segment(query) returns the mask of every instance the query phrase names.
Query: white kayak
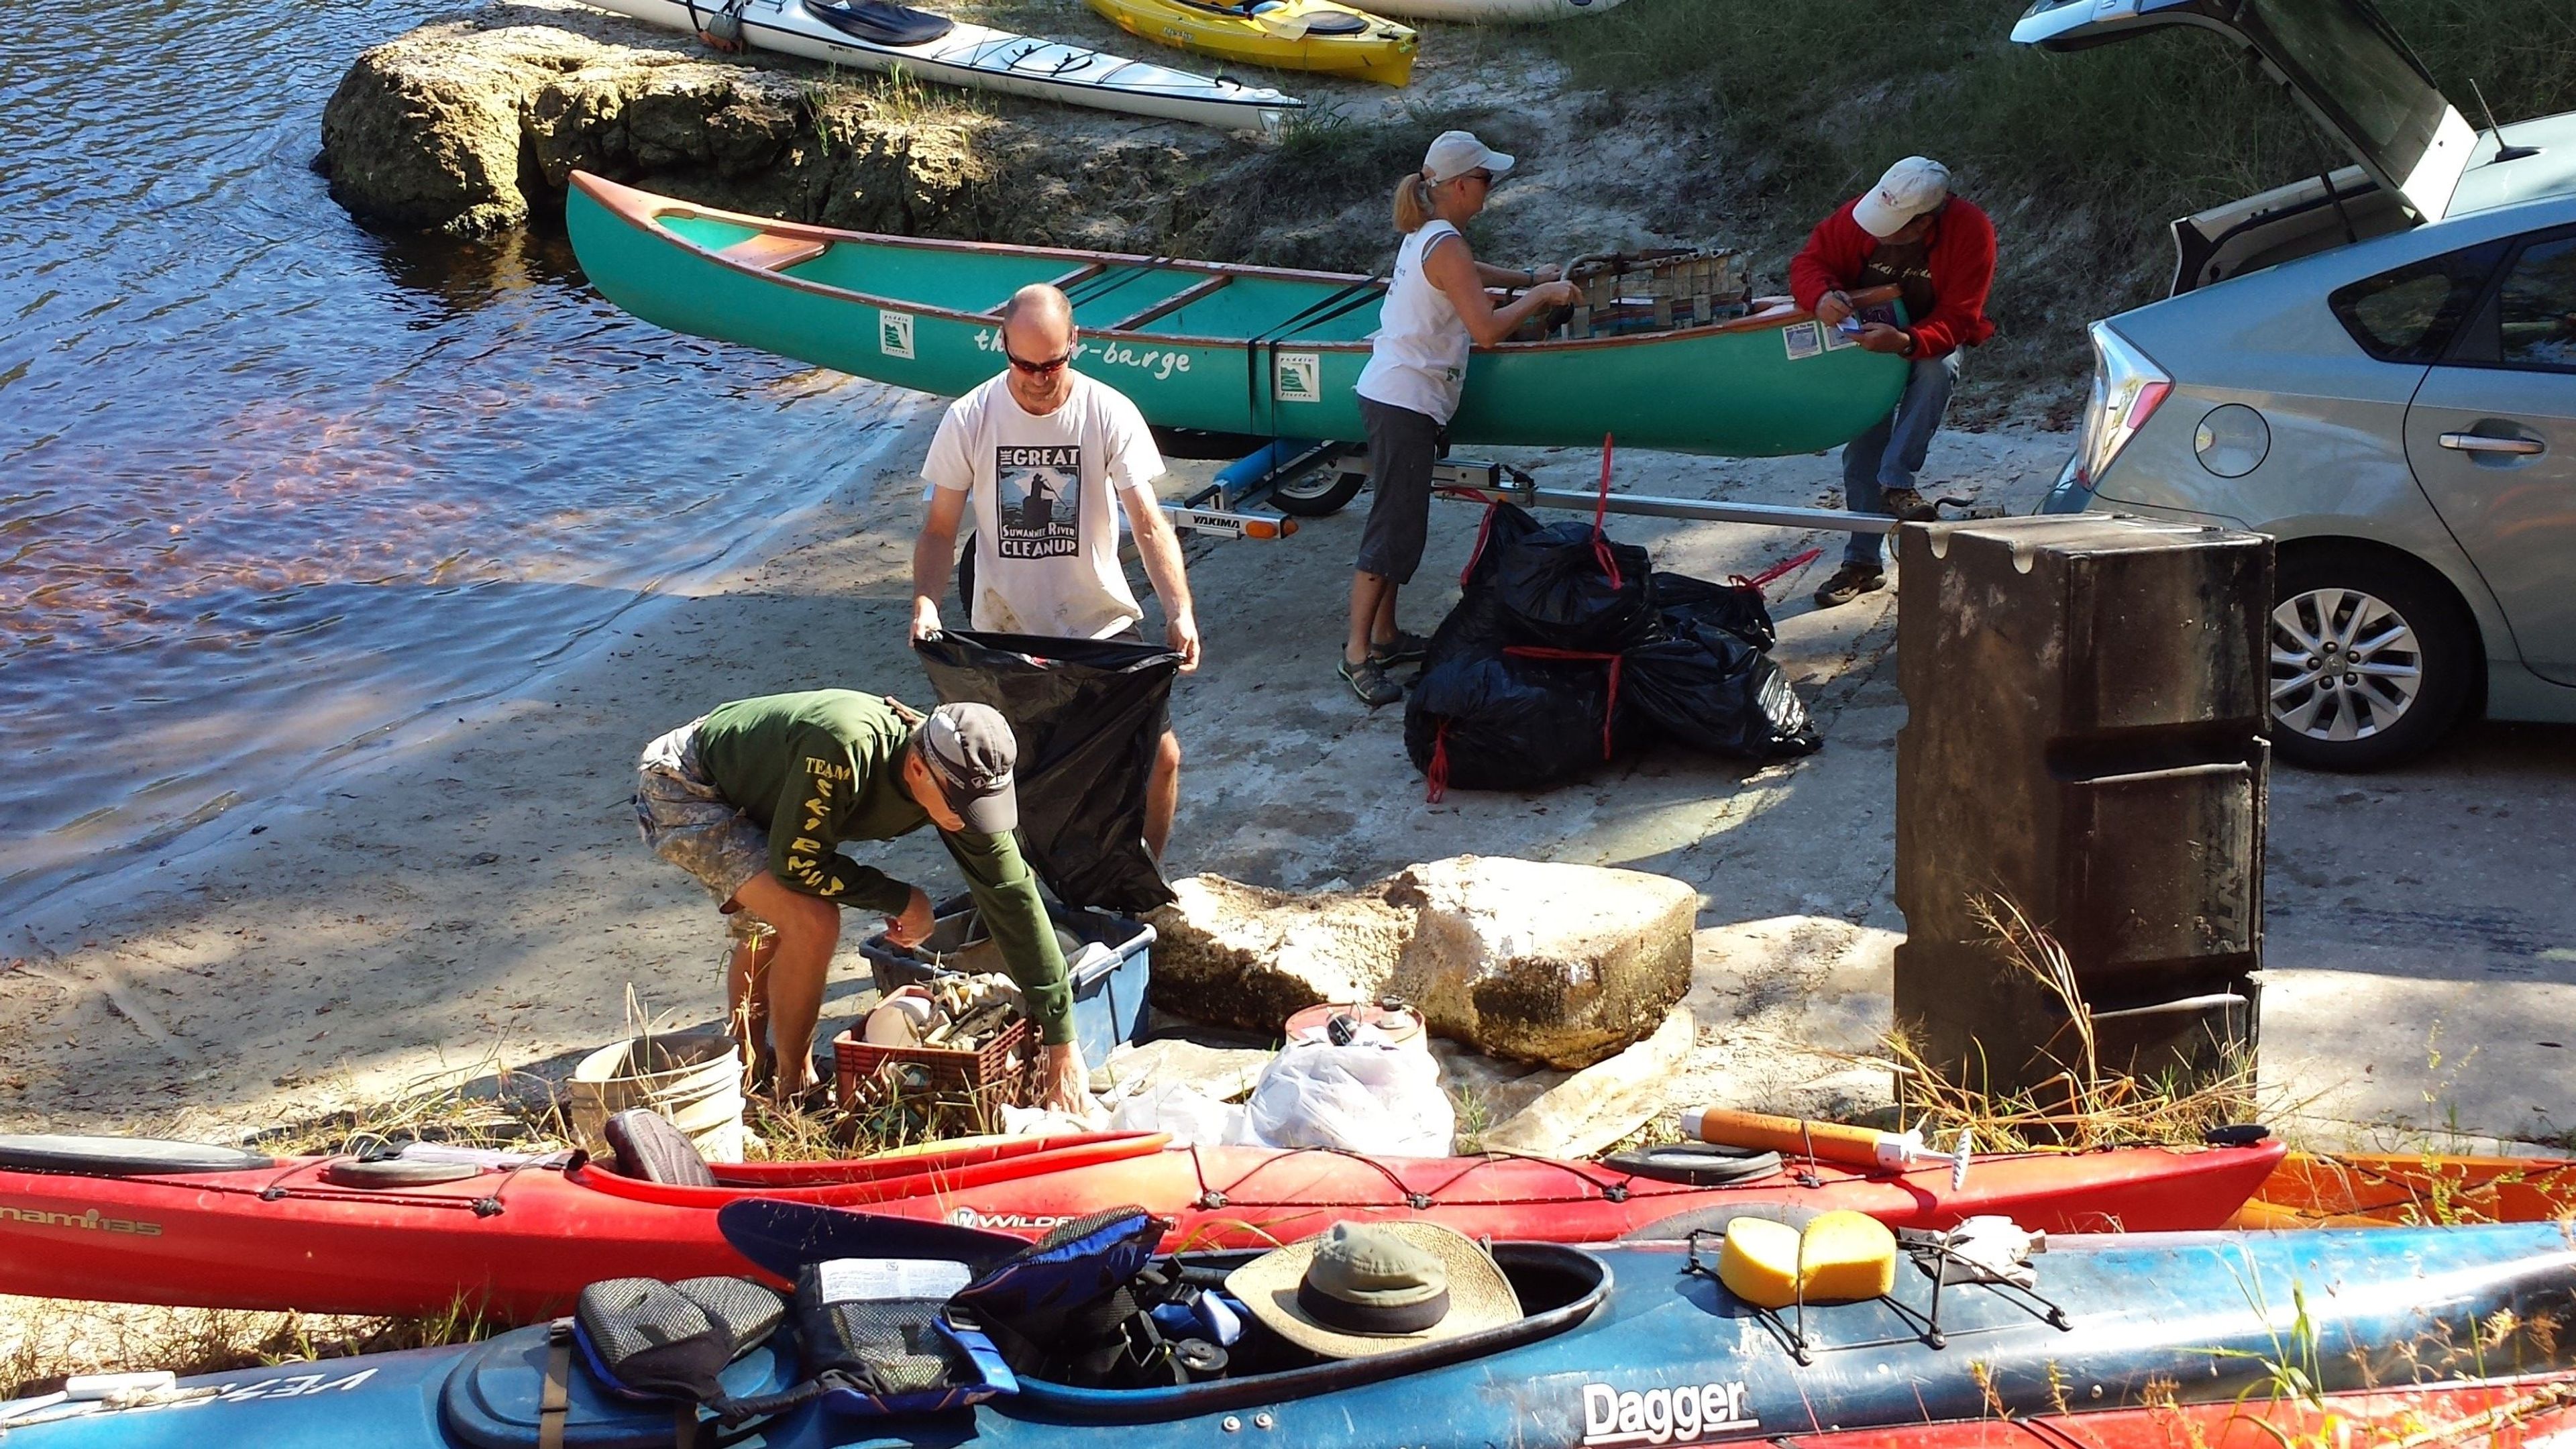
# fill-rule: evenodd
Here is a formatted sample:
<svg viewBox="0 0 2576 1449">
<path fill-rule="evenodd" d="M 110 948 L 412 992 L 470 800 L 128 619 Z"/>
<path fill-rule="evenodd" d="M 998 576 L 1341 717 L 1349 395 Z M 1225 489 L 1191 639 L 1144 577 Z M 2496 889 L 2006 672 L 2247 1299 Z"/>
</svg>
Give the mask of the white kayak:
<svg viewBox="0 0 2576 1449">
<path fill-rule="evenodd" d="M 829 63 L 876 70 L 901 69 L 915 79 L 1234 130 L 1271 131 L 1305 102 L 1276 90 L 1154 65 L 1072 44 L 1000 31 L 878 0 L 733 0 L 588 0 L 600 7 L 652 25 L 698 34 L 728 29 L 721 16 L 738 23 L 741 40 L 754 48 Z"/>
<path fill-rule="evenodd" d="M 1518 22 L 1551 21 L 1601 13 L 1615 7 L 1622 0 L 1367 0 L 1364 9 L 1398 19 L 1458 22 Z"/>
</svg>

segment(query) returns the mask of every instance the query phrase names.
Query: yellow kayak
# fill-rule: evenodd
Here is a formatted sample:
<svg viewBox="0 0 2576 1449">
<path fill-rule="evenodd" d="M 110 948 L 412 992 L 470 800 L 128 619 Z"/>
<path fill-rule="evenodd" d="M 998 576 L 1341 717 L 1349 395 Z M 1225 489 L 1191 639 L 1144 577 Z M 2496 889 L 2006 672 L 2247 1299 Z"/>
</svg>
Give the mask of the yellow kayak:
<svg viewBox="0 0 2576 1449">
<path fill-rule="evenodd" d="M 1097 0 L 1087 0 L 1092 8 L 1130 33 L 1148 40 L 1231 60 L 1290 70 L 1349 75 L 1400 86 L 1409 82 L 1418 42 L 1414 29 L 1326 0 Z"/>
</svg>

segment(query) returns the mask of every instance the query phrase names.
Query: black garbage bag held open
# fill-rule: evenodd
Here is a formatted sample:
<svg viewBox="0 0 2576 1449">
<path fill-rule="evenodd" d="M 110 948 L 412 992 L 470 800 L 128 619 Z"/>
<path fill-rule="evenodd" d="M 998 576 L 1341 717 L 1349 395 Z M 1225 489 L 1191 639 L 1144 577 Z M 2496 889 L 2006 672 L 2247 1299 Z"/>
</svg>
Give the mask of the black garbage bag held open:
<svg viewBox="0 0 2576 1449">
<path fill-rule="evenodd" d="M 1016 785 L 1020 814 L 1018 836 L 1033 869 L 1064 904 L 1136 914 L 1175 899 L 1142 842 L 1147 786 L 1180 655 L 1165 647 L 1141 643 L 946 631 L 915 644 L 941 702 L 979 702 L 995 708 L 1011 723 L 1018 742 Z"/>
<path fill-rule="evenodd" d="M 1616 652 L 1651 640 L 1659 631 L 1650 558 L 1643 546 L 1615 543 L 1606 536 L 1605 523 L 1613 456 L 1612 441 L 1605 436 L 1599 496 L 1595 517 L 1588 525 L 1572 520 L 1545 525 L 1508 541 L 1497 550 L 1492 584 L 1512 619 L 1516 642 L 1573 651 Z"/>
</svg>

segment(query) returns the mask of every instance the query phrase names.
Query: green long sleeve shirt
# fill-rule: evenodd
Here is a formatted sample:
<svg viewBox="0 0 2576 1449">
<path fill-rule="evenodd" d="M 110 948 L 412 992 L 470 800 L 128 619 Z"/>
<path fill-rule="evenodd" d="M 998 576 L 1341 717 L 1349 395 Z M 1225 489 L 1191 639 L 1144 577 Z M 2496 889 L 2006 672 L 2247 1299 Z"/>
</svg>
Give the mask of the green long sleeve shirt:
<svg viewBox="0 0 2576 1449">
<path fill-rule="evenodd" d="M 705 717 L 697 736 L 700 759 L 712 783 L 768 834 L 771 871 L 792 890 L 859 909 L 899 916 L 909 903 L 911 886 L 839 853 L 844 842 L 891 840 L 932 824 L 900 778 L 912 727 L 888 700 L 850 690 L 822 690 L 754 698 L 722 705 Z M 1067 970 L 1032 873 L 1012 836 L 942 831 L 941 840 L 966 878 L 981 919 L 1027 1001 L 1030 1016 L 1047 1046 L 1074 1040 Z"/>
</svg>

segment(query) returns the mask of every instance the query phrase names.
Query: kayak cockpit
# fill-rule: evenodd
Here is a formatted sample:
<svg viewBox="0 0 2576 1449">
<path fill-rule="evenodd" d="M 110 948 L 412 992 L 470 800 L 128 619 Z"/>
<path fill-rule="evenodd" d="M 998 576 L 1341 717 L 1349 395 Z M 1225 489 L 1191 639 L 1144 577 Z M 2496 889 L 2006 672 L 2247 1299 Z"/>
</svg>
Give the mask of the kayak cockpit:
<svg viewBox="0 0 2576 1449">
<path fill-rule="evenodd" d="M 1607 1262 L 1573 1246 L 1535 1243 L 1496 1243 L 1489 1250 L 1517 1294 L 1524 1313 L 1517 1321 L 1495 1329 L 1368 1358 L 1333 1361 L 1292 1344 L 1251 1319 L 1220 1376 L 1176 1385 L 1141 1388 L 1099 1388 L 1020 1377 L 1019 1403 L 1045 1414 L 1097 1422 L 1146 1421 L 1213 1413 L 1259 1403 L 1275 1403 L 1382 1382 L 1442 1366 L 1472 1360 L 1555 1336 L 1582 1324 L 1607 1301 L 1614 1282 Z M 1261 1255 L 1248 1253 L 1190 1255 L 1183 1260 L 1185 1279 L 1219 1285 L 1227 1272 Z"/>
<path fill-rule="evenodd" d="M 949 18 L 881 0 L 841 0 L 837 3 L 806 0 L 805 9 L 837 30 L 869 44 L 899 47 L 917 46 L 943 38 L 953 29 L 955 22 Z"/>
<path fill-rule="evenodd" d="M 1514 1349 L 1571 1330 L 1603 1307 L 1614 1285 L 1606 1262 L 1579 1247 L 1503 1242 L 1490 1250 L 1523 1304 L 1521 1319 L 1499 1328 L 1371 1358 L 1338 1361 L 1320 1358 L 1249 1321 L 1222 1372 L 1186 1383 L 1143 1388 L 1093 1387 L 1020 1376 L 1012 1402 L 1040 1416 L 1099 1424 L 1155 1422 L 1344 1391 Z M 553 1344 L 547 1326 L 509 1332 L 478 1347 L 453 1371 L 439 1393 L 439 1415 L 454 1438 L 477 1449 L 533 1449 L 539 1445 Z M 577 1352 L 564 1365 L 566 1398 L 561 1441 L 568 1449 L 655 1449 L 676 1443 L 677 1405 L 622 1397 L 601 1383 Z M 723 1371 L 725 1392 L 738 1399 L 781 1393 L 800 1378 L 798 1346 L 791 1329 L 784 1329 Z M 1188 1254 L 1177 1260 L 1185 1277 L 1213 1285 L 1258 1253 Z M 951 1412 L 919 1417 L 924 1426 L 960 1419 Z"/>
<path fill-rule="evenodd" d="M 1369 21 L 1365 16 L 1348 10 L 1319 10 L 1308 11 L 1295 17 L 1303 26 L 1302 35 L 1312 37 L 1362 35 L 1369 31 Z M 1179 0 L 1183 7 L 1237 19 L 1259 19 L 1276 14 L 1284 17 L 1291 8 L 1281 0 Z"/>
</svg>

